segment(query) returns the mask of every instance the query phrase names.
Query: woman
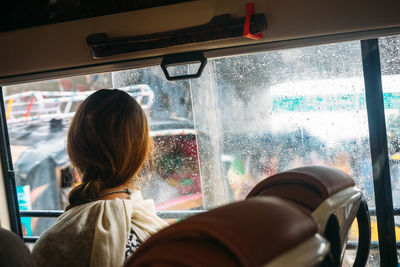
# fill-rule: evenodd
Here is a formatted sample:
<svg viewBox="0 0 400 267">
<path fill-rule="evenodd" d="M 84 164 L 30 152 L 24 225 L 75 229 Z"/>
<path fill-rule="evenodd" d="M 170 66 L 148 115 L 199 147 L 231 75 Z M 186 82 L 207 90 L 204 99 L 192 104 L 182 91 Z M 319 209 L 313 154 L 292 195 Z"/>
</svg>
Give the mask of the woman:
<svg viewBox="0 0 400 267">
<path fill-rule="evenodd" d="M 138 174 L 146 158 L 151 145 L 148 123 L 145 114 L 138 103 L 124 91 L 103 89 L 89 96 L 79 107 L 70 125 L 67 140 L 67 148 L 70 161 L 81 181 L 69 194 L 69 205 L 63 215 L 59 217 L 55 225 L 43 234 L 35 246 L 32 253 L 37 266 L 122 266 L 125 260 L 141 242 L 168 224 L 156 216 L 153 200 L 142 200 L 138 185 Z"/>
</svg>

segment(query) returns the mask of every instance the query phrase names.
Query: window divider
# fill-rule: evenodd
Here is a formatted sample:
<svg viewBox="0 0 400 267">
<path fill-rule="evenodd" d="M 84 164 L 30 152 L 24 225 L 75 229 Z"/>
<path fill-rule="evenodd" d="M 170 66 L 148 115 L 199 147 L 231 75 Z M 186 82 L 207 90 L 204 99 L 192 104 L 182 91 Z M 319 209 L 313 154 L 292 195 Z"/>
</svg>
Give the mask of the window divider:
<svg viewBox="0 0 400 267">
<path fill-rule="evenodd" d="M 387 135 L 386 129 L 384 108 L 379 48 L 378 39 L 361 40 L 362 59 L 364 76 L 365 90 L 368 119 L 370 143 L 375 200 L 379 240 L 380 260 L 381 266 L 398 266 L 397 258 L 396 239 L 395 233 L 393 203 L 389 163 Z"/>
<path fill-rule="evenodd" d="M 9 140 L 5 111 L 3 92 L 2 87 L 0 87 L 0 152 L 2 172 L 3 176 L 6 194 L 9 216 L 10 220 L 11 230 L 22 238 L 23 234 L 20 219 L 17 194 L 16 190 L 15 179 L 10 147 Z"/>
</svg>

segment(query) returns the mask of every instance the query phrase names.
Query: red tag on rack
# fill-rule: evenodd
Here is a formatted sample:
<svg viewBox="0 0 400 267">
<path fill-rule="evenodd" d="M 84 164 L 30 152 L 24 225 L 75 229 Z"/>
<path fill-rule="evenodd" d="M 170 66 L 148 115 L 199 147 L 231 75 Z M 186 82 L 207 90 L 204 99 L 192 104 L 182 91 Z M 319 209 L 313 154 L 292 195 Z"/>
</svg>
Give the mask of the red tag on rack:
<svg viewBox="0 0 400 267">
<path fill-rule="evenodd" d="M 256 40 L 263 38 L 263 34 L 261 33 L 254 34 L 250 33 L 250 28 L 251 18 L 253 14 L 255 14 L 254 2 L 252 2 L 246 4 L 246 14 L 244 27 L 243 32 L 243 37 L 244 37 Z"/>
</svg>

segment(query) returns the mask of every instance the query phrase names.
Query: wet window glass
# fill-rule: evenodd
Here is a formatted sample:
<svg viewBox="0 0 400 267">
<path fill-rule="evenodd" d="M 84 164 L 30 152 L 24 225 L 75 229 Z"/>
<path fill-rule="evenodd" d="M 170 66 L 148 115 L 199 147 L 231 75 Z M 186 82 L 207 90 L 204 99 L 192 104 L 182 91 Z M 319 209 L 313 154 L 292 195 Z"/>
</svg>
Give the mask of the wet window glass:
<svg viewBox="0 0 400 267">
<path fill-rule="evenodd" d="M 125 90 L 141 104 L 149 119 L 154 145 L 151 170 L 143 173 L 142 191 L 144 196 L 155 199 L 157 210 L 195 210 L 208 209 L 227 203 L 243 199 L 258 182 L 267 177 L 289 169 L 306 165 L 327 165 L 339 168 L 351 175 L 364 194 L 370 208 L 374 208 L 373 184 L 360 45 L 358 41 L 273 51 L 210 59 L 200 78 L 173 82 L 167 81 L 159 66 L 102 74 L 98 74 L 4 87 L 5 103 L 20 209 L 63 209 L 67 202 L 67 194 L 76 181 L 76 177 L 69 163 L 65 148 L 65 137 L 68 126 L 76 108 L 90 93 L 101 88 L 119 88 Z M 21 218 L 27 234 L 38 235 L 52 223 L 51 219 Z M 191 73 L 193 66 L 174 69 L 177 73 Z M 351 262 L 356 251 L 347 251 L 345 262 Z M 357 241 L 358 233 L 353 225 L 349 238 Z M 370 264 L 378 262 L 376 249 L 371 253 Z M 397 101 L 392 97 L 392 106 Z"/>
<path fill-rule="evenodd" d="M 89 95 L 100 88 L 119 88 L 126 91 L 140 104 L 147 115 L 150 125 L 150 134 L 153 140 L 153 150 L 149 158 L 149 166 L 142 171 L 140 179 L 143 197 L 154 199 L 157 210 L 180 210 L 203 209 L 196 136 L 194 125 L 189 81 L 168 82 L 159 67 L 149 68 L 52 80 L 18 85 L 6 86 L 3 90 L 8 128 L 15 173 L 19 206 L 21 210 L 63 210 L 68 204 L 68 195 L 72 187 L 79 181 L 69 161 L 66 149 L 66 136 L 71 119 L 79 104 Z M 55 222 L 55 218 L 37 218 L 21 217 L 24 235 L 38 236 Z"/>
<path fill-rule="evenodd" d="M 341 43 L 243 55 L 220 58 L 209 60 L 201 78 L 191 81 L 193 107 L 199 147 L 200 169 L 205 207 L 210 208 L 224 203 L 243 199 L 260 180 L 272 175 L 289 169 L 306 165 L 327 165 L 339 168 L 351 175 L 364 194 L 371 208 L 375 207 L 366 109 L 360 43 L 356 42 Z M 354 258 L 354 251 L 347 251 L 345 261 L 352 262 Z M 354 224 L 350 239 L 356 241 L 358 235 Z M 371 253 L 370 263 L 377 262 L 377 250 Z"/>
<path fill-rule="evenodd" d="M 389 154 L 389 160 L 391 180 L 393 200 L 393 204 L 396 209 L 400 206 L 400 36 L 390 36 L 383 38 L 379 38 L 379 44 L 381 65 L 383 97 L 384 101 L 386 123 Z M 400 218 L 395 215 L 395 222 L 396 240 L 400 242 Z M 399 249 L 398 251 L 398 256 L 400 256 Z"/>
<path fill-rule="evenodd" d="M 203 184 L 205 197 L 210 207 L 222 202 L 243 199 L 252 187 L 261 179 L 282 171 L 305 165 L 328 165 L 338 167 L 351 175 L 367 197 L 370 206 L 374 206 L 372 175 L 370 156 L 367 118 L 360 47 L 359 42 L 342 43 L 236 56 L 210 60 L 201 78 L 191 81 L 196 128 L 198 132 L 198 140 Z M 216 182 L 221 187 L 215 188 Z"/>
</svg>

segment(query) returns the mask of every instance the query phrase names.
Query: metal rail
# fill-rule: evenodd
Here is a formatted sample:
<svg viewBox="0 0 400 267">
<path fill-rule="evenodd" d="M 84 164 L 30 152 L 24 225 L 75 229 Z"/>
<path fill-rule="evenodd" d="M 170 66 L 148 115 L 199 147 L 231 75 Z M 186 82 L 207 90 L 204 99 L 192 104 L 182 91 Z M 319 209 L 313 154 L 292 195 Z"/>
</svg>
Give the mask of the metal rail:
<svg viewBox="0 0 400 267">
<path fill-rule="evenodd" d="M 63 214 L 64 210 L 20 210 L 20 216 L 23 217 L 58 217 Z M 205 210 L 190 210 L 186 211 L 158 211 L 157 214 L 160 217 L 166 219 L 170 219 L 177 218 L 179 219 L 184 218 L 201 213 L 207 211 Z M 397 207 L 393 209 L 394 216 L 400 216 L 400 207 Z M 369 211 L 371 216 L 376 216 L 376 209 L 374 208 L 370 208 Z"/>
<path fill-rule="evenodd" d="M 55 218 L 60 216 L 65 212 L 62 210 L 21 210 L 20 213 L 20 217 L 32 217 L 51 218 Z M 187 211 L 158 211 L 157 214 L 160 217 L 164 219 L 181 219 L 198 214 L 205 212 L 207 210 L 189 210 Z M 24 242 L 29 243 L 35 243 L 39 238 L 39 236 L 24 236 L 23 238 Z"/>
<path fill-rule="evenodd" d="M 346 247 L 346 249 L 351 250 L 353 250 L 357 249 L 358 243 L 357 241 L 348 241 Z M 379 247 L 379 242 L 375 241 L 372 241 L 370 247 L 371 250 L 377 250 Z M 397 241 L 396 244 L 397 249 L 400 249 L 400 241 Z"/>
<path fill-rule="evenodd" d="M 23 217 L 40 217 L 51 218 L 58 217 L 62 215 L 64 211 L 62 210 L 21 210 L 20 212 L 20 216 Z M 199 214 L 206 211 L 207 210 L 189 210 L 187 211 L 158 211 L 157 214 L 160 217 L 164 219 L 180 219 L 188 217 L 194 215 Z"/>
<path fill-rule="evenodd" d="M 62 210 L 20 210 L 20 217 L 31 217 L 50 218 L 54 218 L 58 217 L 62 215 L 64 211 Z M 157 214 L 160 217 L 164 219 L 182 219 L 198 214 L 205 212 L 207 210 L 189 210 L 187 211 L 158 211 Z M 35 243 L 39 238 L 39 236 L 24 236 L 23 238 L 26 243 Z M 353 250 L 357 249 L 358 241 L 348 241 L 346 249 Z M 379 248 L 379 243 L 374 240 L 371 244 L 371 249 L 375 250 Z M 370 207 L 369 211 L 371 216 L 376 216 L 376 209 Z M 395 216 L 400 216 L 400 208 L 395 208 L 393 211 Z M 400 242 L 396 242 L 396 246 L 400 250 Z"/>
<path fill-rule="evenodd" d="M 356 241 L 348 241 L 346 247 L 347 250 L 356 250 L 358 246 L 358 242 Z M 39 238 L 39 236 L 24 236 L 23 240 L 27 243 L 35 243 Z M 377 241 L 373 241 L 372 243 L 371 241 L 371 247 L 370 245 L 371 250 L 376 250 L 379 248 L 379 244 Z M 400 242 L 396 242 L 397 249 L 400 249 Z"/>
</svg>

